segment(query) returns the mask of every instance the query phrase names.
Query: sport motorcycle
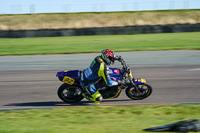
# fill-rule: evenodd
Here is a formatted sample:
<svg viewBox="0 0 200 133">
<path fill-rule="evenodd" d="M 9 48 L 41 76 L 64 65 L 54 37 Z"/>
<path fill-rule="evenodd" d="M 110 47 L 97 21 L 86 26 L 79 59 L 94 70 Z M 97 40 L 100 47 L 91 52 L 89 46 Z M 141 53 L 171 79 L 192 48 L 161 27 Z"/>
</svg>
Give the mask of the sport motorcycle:
<svg viewBox="0 0 200 133">
<path fill-rule="evenodd" d="M 101 78 L 95 82 L 95 86 L 98 91 L 102 95 L 103 99 L 107 99 L 116 98 L 121 94 L 122 90 L 125 90 L 126 95 L 131 99 L 134 100 L 141 100 L 146 98 L 150 96 L 152 92 L 152 86 L 147 83 L 146 79 L 142 79 L 142 78 L 135 79 L 133 76 L 130 68 L 123 59 L 120 58 L 121 65 L 123 66 L 122 69 L 117 68 L 109 67 L 109 74 L 111 79 L 118 82 L 118 86 L 107 86 L 103 78 Z M 63 84 L 58 88 L 57 93 L 58 97 L 63 101 L 67 103 L 71 103 L 78 102 L 85 98 L 89 100 L 88 95 L 89 95 L 87 91 L 81 86 L 81 73 L 84 71 L 78 70 L 67 70 L 63 71 L 57 72 L 56 76 L 57 76 L 59 80 L 63 82 Z"/>
</svg>

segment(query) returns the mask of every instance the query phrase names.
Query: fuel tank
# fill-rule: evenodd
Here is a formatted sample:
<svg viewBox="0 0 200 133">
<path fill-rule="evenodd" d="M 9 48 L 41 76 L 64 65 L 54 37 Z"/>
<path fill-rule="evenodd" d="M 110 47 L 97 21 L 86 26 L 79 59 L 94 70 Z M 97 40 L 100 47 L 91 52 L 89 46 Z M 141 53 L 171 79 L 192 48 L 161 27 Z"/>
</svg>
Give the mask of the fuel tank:
<svg viewBox="0 0 200 133">
<path fill-rule="evenodd" d="M 111 79 L 114 80 L 118 80 L 122 79 L 122 74 L 121 69 L 115 68 L 110 67 L 109 70 L 109 74 Z"/>
</svg>

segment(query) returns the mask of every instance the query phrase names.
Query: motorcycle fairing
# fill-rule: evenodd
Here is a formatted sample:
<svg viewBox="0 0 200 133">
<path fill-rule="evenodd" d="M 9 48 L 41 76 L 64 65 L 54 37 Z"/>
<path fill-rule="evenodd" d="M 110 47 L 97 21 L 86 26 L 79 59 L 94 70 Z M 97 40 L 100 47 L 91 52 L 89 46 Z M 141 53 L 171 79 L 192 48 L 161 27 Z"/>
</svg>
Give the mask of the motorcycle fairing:
<svg viewBox="0 0 200 133">
<path fill-rule="evenodd" d="M 70 85 L 76 84 L 80 84 L 80 77 L 79 79 L 80 75 L 80 71 L 78 70 L 73 70 L 67 71 L 68 70 L 64 71 L 57 72 L 57 75 L 56 75 L 59 79 L 61 81 Z"/>
<path fill-rule="evenodd" d="M 118 80 L 122 79 L 122 74 L 120 69 L 116 68 L 111 68 L 110 66 L 109 70 L 109 74 L 111 79 L 114 80 Z"/>
<path fill-rule="evenodd" d="M 134 82 L 135 84 L 142 83 L 146 83 L 146 79 L 138 78 L 140 79 L 135 79 Z"/>
</svg>

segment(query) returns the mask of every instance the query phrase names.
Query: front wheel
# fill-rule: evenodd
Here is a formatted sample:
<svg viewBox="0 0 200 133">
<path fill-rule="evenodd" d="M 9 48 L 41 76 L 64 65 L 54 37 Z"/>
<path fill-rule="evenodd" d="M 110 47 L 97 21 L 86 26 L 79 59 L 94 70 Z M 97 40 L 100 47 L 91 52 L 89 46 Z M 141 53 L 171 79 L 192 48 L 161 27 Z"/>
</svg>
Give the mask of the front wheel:
<svg viewBox="0 0 200 133">
<path fill-rule="evenodd" d="M 144 83 L 140 83 L 136 85 L 138 88 L 140 92 L 137 92 L 135 86 L 134 86 L 131 88 L 127 88 L 126 91 L 126 95 L 130 98 L 134 100 L 141 100 L 146 98 L 151 95 L 152 91 L 152 87 L 148 84 Z"/>
<path fill-rule="evenodd" d="M 64 84 L 61 85 L 58 89 L 57 94 L 59 98 L 63 101 L 67 103 L 72 103 L 80 101 L 84 98 L 82 95 L 82 91 L 79 87 L 75 86 L 72 86 L 64 83 Z"/>
</svg>

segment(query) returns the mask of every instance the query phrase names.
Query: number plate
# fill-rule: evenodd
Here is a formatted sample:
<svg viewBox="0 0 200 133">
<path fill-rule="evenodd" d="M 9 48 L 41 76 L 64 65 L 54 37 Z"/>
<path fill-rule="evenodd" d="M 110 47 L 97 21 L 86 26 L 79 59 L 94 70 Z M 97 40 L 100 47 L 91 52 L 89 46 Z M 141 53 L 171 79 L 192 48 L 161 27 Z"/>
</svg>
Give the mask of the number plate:
<svg viewBox="0 0 200 133">
<path fill-rule="evenodd" d="M 141 82 L 146 83 L 146 79 L 141 79 Z"/>
<path fill-rule="evenodd" d="M 146 79 L 135 79 L 136 82 L 146 83 Z"/>
<path fill-rule="evenodd" d="M 66 76 L 63 78 L 63 82 L 68 83 L 66 84 L 72 85 L 73 84 L 75 80 L 72 78 Z"/>
</svg>

